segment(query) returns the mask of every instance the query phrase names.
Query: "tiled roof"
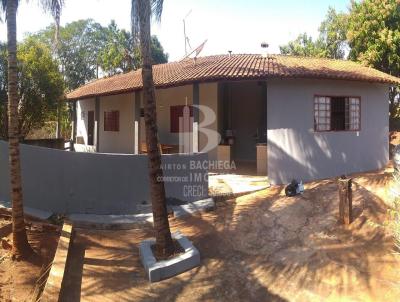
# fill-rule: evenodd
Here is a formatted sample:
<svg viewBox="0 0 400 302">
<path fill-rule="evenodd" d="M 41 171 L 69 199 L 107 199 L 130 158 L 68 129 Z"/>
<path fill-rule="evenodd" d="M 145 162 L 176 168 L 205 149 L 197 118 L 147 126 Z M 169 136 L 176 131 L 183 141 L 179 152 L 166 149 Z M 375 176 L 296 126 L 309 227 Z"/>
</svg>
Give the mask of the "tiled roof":
<svg viewBox="0 0 400 302">
<path fill-rule="evenodd" d="M 363 66 L 355 62 L 343 60 L 335 60 L 319 58 L 298 57 L 281 55 L 270 55 L 266 57 L 259 55 L 243 54 L 235 55 L 220 55 L 199 57 L 195 60 L 187 59 L 182 61 L 156 65 L 153 66 L 153 74 L 156 87 L 169 87 L 182 85 L 195 82 L 208 82 L 222 80 L 239 80 L 277 78 L 310 78 L 352 80 L 396 84 L 400 84 L 400 79 L 372 68 Z M 73 100 L 102 95 L 109 95 L 142 89 L 141 70 L 131 72 L 93 81 L 73 91 L 67 95 L 68 99 Z"/>
</svg>

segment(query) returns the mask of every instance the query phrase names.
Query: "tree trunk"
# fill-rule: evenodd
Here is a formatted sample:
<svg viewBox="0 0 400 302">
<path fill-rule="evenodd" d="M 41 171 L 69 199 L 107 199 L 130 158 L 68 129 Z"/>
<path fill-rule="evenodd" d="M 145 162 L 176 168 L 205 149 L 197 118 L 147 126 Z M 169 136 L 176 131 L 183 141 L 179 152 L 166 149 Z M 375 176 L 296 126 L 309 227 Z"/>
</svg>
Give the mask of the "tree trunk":
<svg viewBox="0 0 400 302">
<path fill-rule="evenodd" d="M 349 225 L 352 221 L 353 220 L 352 213 L 352 179 L 346 178 L 345 176 L 341 176 L 338 181 L 339 197 L 339 222 L 342 224 Z"/>
<path fill-rule="evenodd" d="M 8 0 L 6 13 L 8 41 L 8 115 L 9 157 L 10 170 L 11 188 L 12 210 L 13 249 L 13 255 L 18 258 L 24 258 L 28 256 L 33 252 L 28 242 L 27 237 L 24 218 L 21 178 L 19 143 L 18 101 L 17 80 L 17 60 L 16 53 L 17 49 L 16 42 L 16 20 L 17 0 Z"/>
<path fill-rule="evenodd" d="M 2 110 L 2 119 L 1 123 L 2 129 L 0 129 L 0 139 L 8 140 L 8 114 L 7 110 L 8 106 L 8 103 L 7 98 L 4 102 L 4 104 Z"/>
<path fill-rule="evenodd" d="M 145 123 L 146 139 L 148 154 L 150 188 L 156 243 L 156 252 L 158 255 L 169 256 L 174 252 L 174 248 L 169 225 L 164 184 L 163 179 L 163 172 L 161 168 L 161 154 L 158 145 L 158 135 L 156 111 L 155 89 L 153 79 L 151 54 L 150 45 L 151 38 L 150 29 L 150 21 L 151 13 L 150 0 L 139 0 L 140 41 L 140 45 L 142 58 L 142 71 L 143 91 L 145 115 Z"/>
</svg>

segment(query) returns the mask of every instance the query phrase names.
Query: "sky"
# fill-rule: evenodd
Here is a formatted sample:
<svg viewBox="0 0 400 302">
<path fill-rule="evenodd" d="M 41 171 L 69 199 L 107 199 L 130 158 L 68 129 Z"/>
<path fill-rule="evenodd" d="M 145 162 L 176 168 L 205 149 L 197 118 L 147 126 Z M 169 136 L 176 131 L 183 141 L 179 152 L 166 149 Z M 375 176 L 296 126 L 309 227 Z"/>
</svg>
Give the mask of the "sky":
<svg viewBox="0 0 400 302">
<path fill-rule="evenodd" d="M 186 30 L 191 46 L 195 48 L 207 39 L 206 43 L 201 55 L 222 54 L 232 51 L 234 53 L 262 53 L 261 42 L 269 43 L 268 53 L 279 53 L 279 46 L 295 38 L 301 33 L 306 32 L 314 37 L 318 36 L 318 28 L 330 5 L 339 11 L 347 11 L 350 0 L 164 0 L 164 8 L 161 22 L 152 24 L 152 33 L 158 36 L 165 50 L 169 55 L 169 61 L 181 60 L 185 53 L 184 45 L 183 21 L 185 17 Z M 65 5 L 61 18 L 62 25 L 76 20 L 91 18 L 103 25 L 107 25 L 113 19 L 121 28 L 130 29 L 130 0 L 65 0 Z M 18 10 L 17 23 L 18 40 L 22 40 L 26 33 L 38 31 L 53 23 L 51 16 L 45 14 L 38 4 L 38 0 L 22 0 Z M 0 23 L 0 40 L 6 41 L 6 28 L 5 24 Z"/>
</svg>

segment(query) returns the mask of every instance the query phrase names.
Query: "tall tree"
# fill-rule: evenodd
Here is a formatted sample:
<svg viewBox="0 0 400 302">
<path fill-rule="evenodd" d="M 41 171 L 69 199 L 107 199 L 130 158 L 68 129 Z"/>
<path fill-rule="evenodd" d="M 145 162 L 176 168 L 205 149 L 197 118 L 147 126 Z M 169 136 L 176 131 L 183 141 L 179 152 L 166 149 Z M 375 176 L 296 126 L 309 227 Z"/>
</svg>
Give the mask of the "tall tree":
<svg viewBox="0 0 400 302">
<path fill-rule="evenodd" d="M 350 48 L 349 58 L 353 60 L 359 61 L 364 64 L 398 77 L 400 76 L 400 2 L 397 0 L 366 0 L 359 2 L 352 1 L 349 19 L 349 26 L 347 36 Z M 399 87 L 393 87 L 390 92 L 390 109 L 391 117 L 394 117 L 397 111 L 398 105 L 397 99 L 399 95 Z"/>
<path fill-rule="evenodd" d="M 137 45 L 134 49 L 132 43 L 132 36 L 130 32 L 119 28 L 113 20 L 108 26 L 104 26 L 90 19 L 73 21 L 60 28 L 59 39 L 59 45 L 58 49 L 51 48 L 58 53 L 52 53 L 60 62 L 61 68 L 65 78 L 67 89 L 71 90 L 75 89 L 100 76 L 105 75 L 107 76 L 138 69 L 140 66 L 140 52 Z M 152 56 L 154 64 L 164 63 L 168 61 L 168 56 L 164 51 L 156 36 L 153 36 L 151 45 L 152 51 Z M 51 47 L 53 43 L 55 33 L 55 27 L 51 26 L 33 35 Z"/>
<path fill-rule="evenodd" d="M 336 59 L 343 59 L 345 56 L 345 52 L 348 47 L 346 38 L 348 23 L 348 14 L 341 12 L 337 12 L 333 7 L 329 7 L 326 15 L 319 28 L 319 39 L 321 43 L 324 50 L 324 56 L 329 58 Z"/>
<path fill-rule="evenodd" d="M 19 0 L 1 0 L 1 10 L 6 12 L 7 32 L 8 71 L 8 130 L 9 152 L 10 177 L 11 181 L 12 217 L 13 245 L 13 254 L 14 258 L 25 258 L 30 256 L 33 252 L 28 242 L 24 218 L 23 202 L 20 159 L 19 140 L 19 133 L 18 110 L 19 105 L 18 92 L 18 75 L 17 52 L 17 26 L 16 17 Z M 51 10 L 54 6 L 50 7 L 46 4 L 58 1 L 60 4 L 62 0 L 42 0 L 43 7 Z M 56 8 L 61 10 L 62 3 Z"/>
<path fill-rule="evenodd" d="M 166 256 L 171 255 L 174 251 L 174 247 L 171 235 L 168 217 L 166 201 L 165 188 L 163 180 L 163 172 L 161 166 L 161 156 L 159 147 L 156 108 L 155 89 L 154 85 L 152 67 L 151 46 L 151 16 L 153 12 L 155 16 L 160 21 L 163 5 L 163 0 L 131 0 L 131 19 L 133 36 L 139 38 L 140 47 L 142 62 L 142 71 L 143 91 L 145 115 L 146 141 L 148 152 L 148 156 L 150 187 L 154 225 L 156 241 L 156 253 L 161 256 Z"/>
<path fill-rule="evenodd" d="M 51 56 L 51 51 L 47 46 L 31 36 L 18 45 L 17 57 L 18 61 L 18 88 L 19 108 L 18 112 L 19 118 L 19 135 L 22 140 L 31 130 L 43 127 L 46 121 L 54 119 L 58 110 L 58 100 L 62 100 L 64 95 L 64 82 L 61 74 L 58 69 L 57 61 Z M 1 71 L 7 69 L 7 52 L 1 50 L 6 48 L 6 44 L 0 43 L 0 113 L 3 114 L 7 111 L 4 104 L 7 96 L 7 75 Z M 0 130 L 0 138 L 7 138 L 7 134 Z"/>
<path fill-rule="evenodd" d="M 325 52 L 323 46 L 320 40 L 313 41 L 312 37 L 307 35 L 307 33 L 303 33 L 298 36 L 295 40 L 288 42 L 288 44 L 280 46 L 280 52 L 286 55 L 319 57 L 325 57 Z"/>
<path fill-rule="evenodd" d="M 305 33 L 299 35 L 295 40 L 288 42 L 288 44 L 280 46 L 280 51 L 282 54 L 286 54 L 302 56 L 325 57 L 327 58 L 340 59 L 344 58 L 347 47 L 346 36 L 348 22 L 347 21 L 348 15 L 344 13 L 338 13 L 335 9 L 330 7 L 326 15 L 319 28 L 319 37 L 314 41 L 311 36 L 309 36 Z"/>
</svg>

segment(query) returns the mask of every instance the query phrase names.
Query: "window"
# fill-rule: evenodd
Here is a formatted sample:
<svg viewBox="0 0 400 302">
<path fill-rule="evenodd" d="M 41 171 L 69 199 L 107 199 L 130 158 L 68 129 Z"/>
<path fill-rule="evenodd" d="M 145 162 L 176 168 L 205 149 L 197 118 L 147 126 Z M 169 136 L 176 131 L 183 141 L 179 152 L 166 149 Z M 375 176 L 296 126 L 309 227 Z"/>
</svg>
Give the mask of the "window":
<svg viewBox="0 0 400 302">
<path fill-rule="evenodd" d="M 108 112 L 104 112 L 104 131 L 119 131 L 119 111 L 110 111 Z"/>
<path fill-rule="evenodd" d="M 185 105 L 178 105 L 176 106 L 171 106 L 170 109 L 170 132 L 173 133 L 179 133 L 179 118 L 182 117 L 183 119 L 183 112 Z M 192 106 L 188 106 L 190 109 L 190 116 L 192 119 L 193 115 L 193 108 Z M 190 131 L 192 131 L 192 122 L 190 122 Z"/>
<path fill-rule="evenodd" d="M 317 131 L 356 131 L 360 130 L 360 98 L 356 97 L 336 97 L 316 96 L 314 102 L 314 129 Z"/>
</svg>

